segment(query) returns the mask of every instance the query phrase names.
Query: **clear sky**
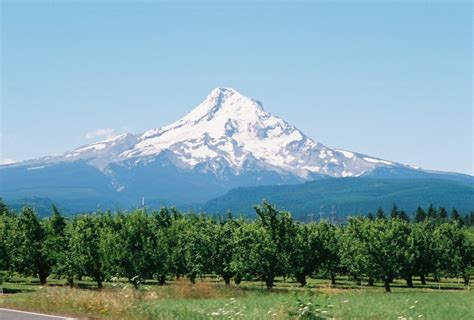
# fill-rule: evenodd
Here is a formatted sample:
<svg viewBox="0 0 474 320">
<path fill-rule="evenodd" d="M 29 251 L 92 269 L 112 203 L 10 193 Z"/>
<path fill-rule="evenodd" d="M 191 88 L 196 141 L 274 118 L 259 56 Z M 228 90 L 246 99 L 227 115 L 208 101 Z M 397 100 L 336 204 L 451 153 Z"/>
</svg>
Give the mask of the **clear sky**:
<svg viewBox="0 0 474 320">
<path fill-rule="evenodd" d="M 149 1 L 86 1 L 64 4 L 58 2 L 1 1 L 1 91 L 0 162 L 4 163 L 60 153 L 111 135 L 126 132 L 138 133 L 168 124 L 184 115 L 200 102 L 214 87 L 232 87 L 246 95 L 262 101 L 266 110 L 296 126 L 309 136 L 325 144 L 430 169 L 473 173 L 472 46 L 471 1 L 410 2 L 406 1 L 262 3 L 161 3 Z"/>
</svg>

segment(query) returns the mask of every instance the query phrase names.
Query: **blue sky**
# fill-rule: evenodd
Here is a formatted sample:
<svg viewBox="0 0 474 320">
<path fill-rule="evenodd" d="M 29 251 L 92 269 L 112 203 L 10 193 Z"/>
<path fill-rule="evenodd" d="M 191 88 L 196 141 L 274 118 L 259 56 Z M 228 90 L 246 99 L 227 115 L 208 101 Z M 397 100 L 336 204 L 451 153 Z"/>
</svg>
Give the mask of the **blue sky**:
<svg viewBox="0 0 474 320">
<path fill-rule="evenodd" d="M 37 2 L 1 1 L 1 90 L 0 162 L 16 161 L 59 153 L 116 133 L 128 132 L 137 133 L 167 124 L 183 116 L 195 106 L 215 87 L 230 87 L 263 102 L 266 110 L 285 119 L 311 137 L 325 144 L 430 169 L 473 173 L 472 50 L 471 2 L 440 1 L 436 2 L 358 2 L 238 3 L 181 3 L 90 1 L 61 4 L 57 1 Z"/>
</svg>

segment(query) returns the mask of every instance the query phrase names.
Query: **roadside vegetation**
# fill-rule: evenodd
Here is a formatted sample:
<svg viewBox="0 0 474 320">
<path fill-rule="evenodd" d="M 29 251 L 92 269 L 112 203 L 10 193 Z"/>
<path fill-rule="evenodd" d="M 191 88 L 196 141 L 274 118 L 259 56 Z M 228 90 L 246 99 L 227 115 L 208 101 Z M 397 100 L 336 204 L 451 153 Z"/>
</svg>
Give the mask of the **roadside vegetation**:
<svg viewBox="0 0 474 320">
<path fill-rule="evenodd" d="M 429 277 L 427 285 L 422 285 L 418 280 L 414 281 L 414 288 L 407 288 L 405 281 L 395 280 L 392 284 L 392 293 L 386 295 L 382 283 L 377 282 L 370 288 L 365 282 L 361 286 L 344 277 L 337 277 L 337 285 L 331 285 L 330 280 L 309 278 L 306 287 L 302 288 L 294 281 L 278 278 L 274 290 L 267 290 L 261 282 L 245 281 L 238 286 L 234 284 L 227 286 L 217 279 L 208 277 L 197 280 L 195 284 L 190 283 L 187 279 L 171 280 L 165 285 L 161 286 L 149 281 L 136 289 L 124 279 L 104 283 L 104 289 L 98 290 L 95 283 L 87 278 L 77 282 L 74 288 L 69 288 L 64 280 L 51 279 L 48 285 L 41 286 L 37 278 L 15 277 L 4 283 L 5 294 L 0 297 L 0 307 L 5 307 L 71 316 L 98 319 L 305 319 L 350 319 L 433 319 L 472 319 L 474 315 L 474 291 L 465 289 L 460 279 L 442 279 L 440 288 Z"/>
<path fill-rule="evenodd" d="M 220 318 L 271 319 L 297 318 L 306 319 L 336 318 L 351 319 L 403 319 L 427 317 L 431 319 L 473 319 L 474 297 L 469 288 L 474 262 L 474 233 L 454 209 L 450 216 L 443 208 L 419 208 L 412 220 L 395 206 L 388 216 L 381 210 L 366 217 L 350 218 L 345 225 L 334 225 L 326 221 L 303 223 L 294 220 L 289 212 L 282 212 L 265 202 L 256 208 L 257 219 L 234 218 L 230 213 L 223 217 L 180 212 L 174 209 L 163 208 L 158 211 L 137 210 L 130 212 L 109 212 L 79 215 L 66 219 L 54 206 L 50 218 L 39 219 L 32 207 L 25 207 L 19 212 L 12 212 L 5 204 L 0 205 L 0 267 L 5 295 L 0 298 L 0 306 L 72 315 L 120 319 Z"/>
</svg>

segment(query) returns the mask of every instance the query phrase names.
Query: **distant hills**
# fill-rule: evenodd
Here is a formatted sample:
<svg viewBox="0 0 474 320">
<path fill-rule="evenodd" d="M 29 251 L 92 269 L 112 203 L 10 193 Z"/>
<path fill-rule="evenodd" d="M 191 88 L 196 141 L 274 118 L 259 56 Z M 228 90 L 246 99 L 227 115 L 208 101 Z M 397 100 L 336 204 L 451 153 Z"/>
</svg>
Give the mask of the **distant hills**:
<svg viewBox="0 0 474 320">
<path fill-rule="evenodd" d="M 311 213 L 316 220 L 321 210 L 324 212 L 324 217 L 331 218 L 331 211 L 335 209 L 336 219 L 340 220 L 349 215 L 355 215 L 366 214 L 370 211 L 374 213 L 380 207 L 389 212 L 395 202 L 400 209 L 406 210 L 409 214 L 415 211 L 418 206 L 427 207 L 431 204 L 437 207 L 442 206 L 448 209 L 455 207 L 463 213 L 474 209 L 474 184 L 436 179 L 388 179 L 366 178 L 335 178 L 321 180 L 294 185 L 268 186 L 237 188 L 220 197 L 207 202 L 201 209 L 207 212 L 216 212 L 225 213 L 228 209 L 235 213 L 243 213 L 247 215 L 254 215 L 253 205 L 260 203 L 263 198 L 276 205 L 281 209 L 291 211 L 296 218 L 303 220 L 311 218 Z"/>
</svg>

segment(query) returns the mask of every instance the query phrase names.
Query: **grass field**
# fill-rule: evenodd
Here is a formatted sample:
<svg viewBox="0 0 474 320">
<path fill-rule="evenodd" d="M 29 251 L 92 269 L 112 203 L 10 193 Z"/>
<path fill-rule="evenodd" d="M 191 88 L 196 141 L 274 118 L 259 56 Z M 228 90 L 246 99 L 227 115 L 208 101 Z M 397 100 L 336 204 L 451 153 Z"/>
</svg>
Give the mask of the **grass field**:
<svg viewBox="0 0 474 320">
<path fill-rule="evenodd" d="M 415 283 L 416 287 L 412 289 L 405 288 L 403 282 L 394 282 L 392 293 L 385 293 L 379 282 L 374 287 L 356 286 L 353 282 L 343 279 L 338 279 L 338 285 L 331 287 L 326 280 L 310 279 L 308 288 L 299 288 L 296 283 L 281 280 L 271 292 L 263 288 L 259 282 L 246 282 L 238 286 L 226 286 L 212 279 L 202 280 L 193 285 L 186 281 L 175 281 L 161 287 L 153 284 L 142 285 L 138 290 L 123 282 L 108 282 L 103 290 L 97 290 L 92 282 L 81 280 L 73 290 L 65 286 L 64 281 L 50 280 L 48 286 L 39 286 L 37 279 L 13 277 L 3 284 L 4 294 L 0 296 L 0 307 L 6 307 L 85 318 L 104 319 L 279 319 L 297 318 L 312 319 L 308 315 L 319 315 L 327 318 L 350 319 L 474 319 L 474 292 L 455 281 L 441 283 L 441 290 L 437 283 L 430 283 L 425 286 Z"/>
</svg>

